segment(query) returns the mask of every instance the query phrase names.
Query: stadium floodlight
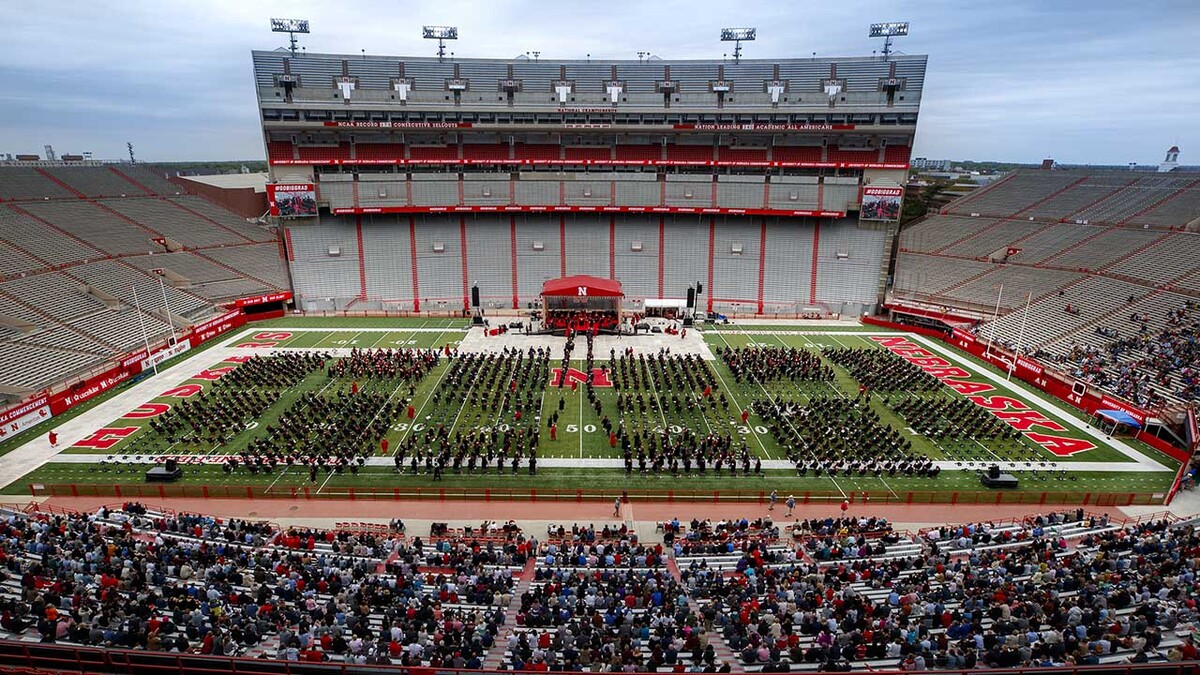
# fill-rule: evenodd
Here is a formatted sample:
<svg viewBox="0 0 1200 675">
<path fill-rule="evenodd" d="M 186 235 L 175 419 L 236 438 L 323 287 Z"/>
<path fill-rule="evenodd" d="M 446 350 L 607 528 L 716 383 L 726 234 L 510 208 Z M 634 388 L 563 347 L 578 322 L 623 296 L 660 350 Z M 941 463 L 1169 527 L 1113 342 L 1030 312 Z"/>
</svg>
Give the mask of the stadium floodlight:
<svg viewBox="0 0 1200 675">
<path fill-rule="evenodd" d="M 735 64 L 740 62 L 741 46 L 741 41 L 752 41 L 756 40 L 756 28 L 752 27 L 746 27 L 742 28 L 725 28 L 721 29 L 720 36 L 721 41 L 727 42 L 731 41 L 735 42 L 735 48 L 733 53 Z"/>
<path fill-rule="evenodd" d="M 444 60 L 445 52 L 444 40 L 458 40 L 458 28 L 451 26 L 423 26 L 423 39 L 438 39 L 439 45 L 437 54 L 440 62 Z"/>
<path fill-rule="evenodd" d="M 289 19 L 271 18 L 270 23 L 272 32 L 289 34 L 289 49 L 294 58 L 297 48 L 296 34 L 306 34 L 310 33 L 309 21 L 300 19 Z"/>
<path fill-rule="evenodd" d="M 873 38 L 882 37 L 886 39 L 882 53 L 885 59 L 890 54 L 892 41 L 894 37 L 909 35 L 909 22 L 884 22 L 870 24 L 869 37 Z"/>
</svg>

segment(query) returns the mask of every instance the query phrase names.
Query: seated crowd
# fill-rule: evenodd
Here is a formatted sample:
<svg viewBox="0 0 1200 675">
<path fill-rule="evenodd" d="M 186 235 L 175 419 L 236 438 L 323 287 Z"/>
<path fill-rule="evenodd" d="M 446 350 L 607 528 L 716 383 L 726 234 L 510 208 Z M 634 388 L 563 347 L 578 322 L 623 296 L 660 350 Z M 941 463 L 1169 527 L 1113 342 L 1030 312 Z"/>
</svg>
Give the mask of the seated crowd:
<svg viewBox="0 0 1200 675">
<path fill-rule="evenodd" d="M 787 526 L 766 520 L 663 522 L 666 544 L 643 544 L 623 526 L 552 526 L 544 543 L 528 537 L 512 521 L 459 529 L 442 525 L 428 538 L 406 536 L 400 523 L 355 531 L 335 531 L 158 511 L 130 503 L 80 514 L 0 512 L 0 636 L 11 639 L 152 651 L 345 664 L 611 672 L 729 672 L 719 655 L 730 651 L 746 670 L 954 669 L 1056 666 L 1195 659 L 1198 651 L 1186 632 L 1197 618 L 1196 560 L 1200 558 L 1200 538 L 1191 524 L 1150 521 L 1120 525 L 1078 510 L 997 524 L 978 523 L 931 528 L 917 537 L 896 532 L 884 518 L 852 517 L 797 520 Z M 790 529 L 796 541 L 781 544 L 779 532 Z M 679 572 L 667 563 L 678 555 Z"/>
</svg>

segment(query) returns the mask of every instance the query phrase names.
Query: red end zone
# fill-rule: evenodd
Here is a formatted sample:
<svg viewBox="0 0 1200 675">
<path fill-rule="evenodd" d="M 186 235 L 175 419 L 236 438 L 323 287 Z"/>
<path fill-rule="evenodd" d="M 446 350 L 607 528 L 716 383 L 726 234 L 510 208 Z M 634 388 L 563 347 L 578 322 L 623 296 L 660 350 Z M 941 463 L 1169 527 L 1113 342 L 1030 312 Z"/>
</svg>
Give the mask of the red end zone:
<svg viewBox="0 0 1200 675">
<path fill-rule="evenodd" d="M 871 340 L 935 377 L 946 386 L 961 394 L 1056 456 L 1067 457 L 1098 447 L 1089 441 L 1031 430 L 1036 427 L 1051 431 L 1066 432 L 1066 428 L 1057 422 L 1049 419 L 1023 401 L 1013 397 L 1000 395 L 986 396 L 982 395 L 997 390 L 993 385 L 971 380 L 973 373 L 942 358 L 903 337 L 893 336 L 870 336 Z"/>
</svg>

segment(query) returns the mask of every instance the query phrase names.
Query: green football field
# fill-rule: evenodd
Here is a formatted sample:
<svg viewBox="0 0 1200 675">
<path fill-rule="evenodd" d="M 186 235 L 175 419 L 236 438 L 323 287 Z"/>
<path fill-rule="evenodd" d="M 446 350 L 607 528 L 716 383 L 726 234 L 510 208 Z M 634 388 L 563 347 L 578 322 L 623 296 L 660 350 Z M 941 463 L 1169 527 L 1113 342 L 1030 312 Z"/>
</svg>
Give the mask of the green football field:
<svg viewBox="0 0 1200 675">
<path fill-rule="evenodd" d="M 336 494 L 350 487 L 428 487 L 658 490 L 828 492 L 872 491 L 898 495 L 910 491 L 963 491 L 979 489 L 978 474 L 985 462 L 1008 462 L 1028 492 L 1166 492 L 1178 466 L 1140 442 L 1121 438 L 1129 447 L 1164 465 L 1162 470 L 1131 472 L 1118 469 L 1130 459 L 1111 444 L 1090 437 L 1069 423 L 1079 412 L 1056 404 L 1034 407 L 1047 418 L 1064 423 L 1063 438 L 1096 440 L 1096 448 L 1061 457 L 1023 435 L 1018 439 L 975 438 L 939 440 L 916 432 L 896 408 L 904 392 L 872 392 L 867 404 L 882 423 L 904 435 L 915 454 L 939 462 L 944 468 L 936 478 L 899 475 L 798 475 L 787 461 L 787 450 L 770 431 L 770 423 L 752 412 L 743 424 L 741 413 L 755 401 L 793 401 L 801 407 L 819 399 L 854 399 L 860 386 L 847 370 L 821 357 L 834 371 L 831 381 L 738 382 L 720 359 L 704 362 L 715 384 L 710 398 L 681 386 L 661 392 L 650 377 L 622 390 L 646 403 L 618 410 L 618 390 L 600 385 L 593 390 L 603 413 L 597 414 L 582 385 L 571 388 L 569 375 L 559 387 L 548 381 L 520 394 L 532 404 L 517 417 L 513 409 L 495 405 L 509 379 L 470 385 L 450 396 L 445 379 L 453 363 L 444 358 L 413 386 L 383 379 L 330 378 L 324 370 L 313 371 L 292 386 L 264 391 L 267 404 L 259 414 L 218 443 L 170 440 L 150 429 L 148 418 L 121 418 L 107 425 L 124 431 L 120 441 L 105 449 L 78 445 L 4 490 L 8 493 L 28 493 L 29 484 L 140 483 L 145 469 L 162 455 L 177 455 L 198 462 L 186 468 L 184 481 L 191 484 L 268 486 L 272 491 L 302 487 Z M 354 386 L 396 405 L 385 429 L 389 452 L 374 446 L 366 463 L 356 471 L 320 473 L 313 481 L 306 469 L 283 467 L 251 474 L 243 468 L 227 472 L 218 461 L 243 452 L 307 394 L 325 397 L 348 396 Z M 258 324 L 221 343 L 248 353 L 278 348 L 314 351 L 381 348 L 454 349 L 466 335 L 466 322 L 452 319 L 305 319 L 288 317 Z M 607 423 L 654 432 L 728 435 L 767 465 L 760 475 L 628 474 L 620 468 L 621 449 L 610 445 Z M 436 483 L 422 460 L 413 468 L 410 455 L 398 472 L 391 455 L 406 442 L 422 448 L 439 426 L 462 435 L 540 429 L 538 475 L 479 467 L 446 472 Z M 820 354 L 827 348 L 883 349 L 874 337 L 896 334 L 869 327 L 727 326 L 705 329 L 702 336 L 709 348 L 792 347 Z M 970 381 L 991 384 L 990 396 L 1011 396 L 1028 401 L 1036 392 L 983 375 L 993 369 L 957 353 L 950 360 L 971 372 Z M 198 377 L 181 384 L 207 391 L 221 385 L 212 375 L 238 366 L 202 352 L 192 358 Z M 932 400 L 962 398 L 947 386 L 926 395 Z M 146 404 L 175 405 L 178 397 L 149 395 Z M 556 439 L 549 438 L 548 421 L 556 413 Z M 597 354 L 597 367 L 609 363 L 610 353 Z M 575 358 L 570 366 L 583 370 L 583 362 Z"/>
</svg>

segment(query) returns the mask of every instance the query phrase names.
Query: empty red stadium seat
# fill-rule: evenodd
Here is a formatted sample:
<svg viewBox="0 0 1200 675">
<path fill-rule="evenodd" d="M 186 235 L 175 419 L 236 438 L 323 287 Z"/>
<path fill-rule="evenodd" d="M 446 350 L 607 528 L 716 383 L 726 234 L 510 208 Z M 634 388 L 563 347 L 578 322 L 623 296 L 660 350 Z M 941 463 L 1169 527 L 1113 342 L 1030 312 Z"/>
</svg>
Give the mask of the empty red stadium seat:
<svg viewBox="0 0 1200 675">
<path fill-rule="evenodd" d="M 718 149 L 719 155 L 719 161 L 726 162 L 763 162 L 767 161 L 767 152 L 765 148 L 743 148 L 721 147 Z"/>
<path fill-rule="evenodd" d="M 565 147 L 565 159 L 570 160 L 586 160 L 599 161 L 610 160 L 612 157 L 612 150 L 608 147 Z"/>
<path fill-rule="evenodd" d="M 836 146 L 830 146 L 827 153 L 828 161 L 832 162 L 856 164 L 878 163 L 878 149 L 841 149 Z"/>
<path fill-rule="evenodd" d="M 502 161 L 510 159 L 509 148 L 508 144 L 464 144 L 463 149 L 463 160 L 486 161 Z"/>
<path fill-rule="evenodd" d="M 708 162 L 713 160 L 714 155 L 712 146 L 690 145 L 670 145 L 666 147 L 666 160 L 672 161 Z"/>
<path fill-rule="evenodd" d="M 560 146 L 549 144 L 516 144 L 514 147 L 514 158 L 522 160 L 560 160 Z"/>
<path fill-rule="evenodd" d="M 615 149 L 615 159 L 623 161 L 660 161 L 662 158 L 662 147 L 655 145 L 618 145 Z"/>
<path fill-rule="evenodd" d="M 458 160 L 458 146 L 409 146 L 409 153 L 410 159 L 415 160 Z"/>
<path fill-rule="evenodd" d="M 889 145 L 885 148 L 884 157 L 884 162 L 892 164 L 908 164 L 910 156 L 911 150 L 910 146 L 900 145 Z"/>
<path fill-rule="evenodd" d="M 774 161 L 789 162 L 798 162 L 813 163 L 822 161 L 822 148 L 815 146 L 775 146 L 772 150 L 772 157 Z"/>
<path fill-rule="evenodd" d="M 298 146 L 299 159 L 307 161 L 320 162 L 339 160 L 349 160 L 350 156 L 349 143 L 342 143 L 335 146 L 331 145 L 315 146 Z"/>
<path fill-rule="evenodd" d="M 358 144 L 355 148 L 355 156 L 358 161 L 374 161 L 378 162 L 387 161 L 395 161 L 404 159 L 404 146 L 400 144 L 374 143 L 368 144 Z"/>
<path fill-rule="evenodd" d="M 293 160 L 293 147 L 291 143 L 286 141 L 270 141 L 267 146 L 269 161 L 285 160 Z"/>
</svg>

